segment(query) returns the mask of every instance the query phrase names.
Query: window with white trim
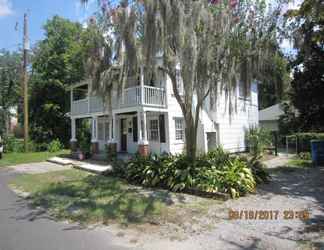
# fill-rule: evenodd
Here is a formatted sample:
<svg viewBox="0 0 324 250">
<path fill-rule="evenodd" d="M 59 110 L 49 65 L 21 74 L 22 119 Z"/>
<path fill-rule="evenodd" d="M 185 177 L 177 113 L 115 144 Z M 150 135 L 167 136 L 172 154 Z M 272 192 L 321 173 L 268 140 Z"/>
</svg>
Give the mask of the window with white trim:
<svg viewBox="0 0 324 250">
<path fill-rule="evenodd" d="M 154 141 L 159 141 L 159 123 L 157 119 L 151 119 L 153 120 L 149 120 L 149 140 Z"/>
<path fill-rule="evenodd" d="M 184 141 L 185 134 L 184 127 L 184 119 L 182 118 L 176 118 L 174 119 L 175 121 L 175 139 L 178 140 Z"/>
</svg>

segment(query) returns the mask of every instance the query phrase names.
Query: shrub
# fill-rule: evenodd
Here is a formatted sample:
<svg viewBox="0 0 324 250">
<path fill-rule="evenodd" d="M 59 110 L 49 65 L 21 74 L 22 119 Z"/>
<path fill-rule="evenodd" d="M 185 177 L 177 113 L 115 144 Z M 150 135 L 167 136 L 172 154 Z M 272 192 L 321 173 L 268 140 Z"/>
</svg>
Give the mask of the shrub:
<svg viewBox="0 0 324 250">
<path fill-rule="evenodd" d="M 6 153 L 17 152 L 24 152 L 24 141 L 22 139 L 18 139 L 12 136 L 9 136 L 4 138 L 4 150 Z"/>
<path fill-rule="evenodd" d="M 257 157 L 262 155 L 267 146 L 271 145 L 271 132 L 263 128 L 255 127 L 251 127 L 248 131 L 246 137 L 247 142 L 249 149 L 250 152 L 253 157 Z"/>
<path fill-rule="evenodd" d="M 260 160 L 261 157 L 253 157 L 250 159 L 242 157 L 240 157 L 241 160 L 246 162 L 246 163 L 249 167 L 251 170 L 257 184 L 266 183 L 268 183 L 271 177 L 270 176 L 268 172 L 266 171 L 265 166 Z"/>
<path fill-rule="evenodd" d="M 255 171 L 249 167 L 248 162 L 237 157 L 232 157 L 225 151 L 220 148 L 212 152 L 198 157 L 194 162 L 190 159 L 183 155 L 172 156 L 168 155 L 158 156 L 152 155 L 148 157 L 144 157 L 137 155 L 127 163 L 123 165 L 119 165 L 115 170 L 115 174 L 133 183 L 151 187 L 160 187 L 175 191 L 200 191 L 212 193 L 217 192 L 228 193 L 234 198 L 253 191 L 256 185 L 256 179 L 254 174 L 259 175 L 261 171 Z"/>
<path fill-rule="evenodd" d="M 63 149 L 63 144 L 57 139 L 53 140 L 48 146 L 48 151 L 51 152 L 57 152 Z"/>
<path fill-rule="evenodd" d="M 298 154 L 298 158 L 302 159 L 303 160 L 308 160 L 306 161 L 311 160 L 312 160 L 311 155 L 311 153 L 309 152 L 302 152 Z"/>
</svg>

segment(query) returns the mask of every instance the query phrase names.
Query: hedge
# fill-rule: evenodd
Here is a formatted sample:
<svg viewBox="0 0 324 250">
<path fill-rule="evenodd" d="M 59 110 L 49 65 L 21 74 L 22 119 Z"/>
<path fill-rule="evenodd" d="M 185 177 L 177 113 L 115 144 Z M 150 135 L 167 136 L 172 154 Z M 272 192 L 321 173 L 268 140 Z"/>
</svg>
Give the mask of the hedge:
<svg viewBox="0 0 324 250">
<path fill-rule="evenodd" d="M 311 152 L 311 140 L 324 140 L 324 133 L 296 133 L 298 144 L 298 150 L 297 148 L 298 153 L 303 152 Z"/>
</svg>

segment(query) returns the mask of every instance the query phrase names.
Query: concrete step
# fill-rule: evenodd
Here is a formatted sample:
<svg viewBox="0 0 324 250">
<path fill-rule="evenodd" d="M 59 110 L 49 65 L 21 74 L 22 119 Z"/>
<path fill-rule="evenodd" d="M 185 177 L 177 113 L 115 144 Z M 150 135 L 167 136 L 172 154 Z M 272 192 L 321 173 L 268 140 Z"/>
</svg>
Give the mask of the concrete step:
<svg viewBox="0 0 324 250">
<path fill-rule="evenodd" d="M 59 157 L 53 157 L 49 159 L 46 161 L 53 163 L 65 166 L 68 165 L 72 165 L 73 163 L 73 161 L 72 160 Z"/>
<path fill-rule="evenodd" d="M 103 174 L 111 172 L 113 169 L 114 168 L 110 165 L 107 165 L 105 166 L 93 164 L 87 163 L 83 163 L 81 164 L 73 164 L 73 167 L 78 169 L 87 171 L 99 174 Z"/>
</svg>

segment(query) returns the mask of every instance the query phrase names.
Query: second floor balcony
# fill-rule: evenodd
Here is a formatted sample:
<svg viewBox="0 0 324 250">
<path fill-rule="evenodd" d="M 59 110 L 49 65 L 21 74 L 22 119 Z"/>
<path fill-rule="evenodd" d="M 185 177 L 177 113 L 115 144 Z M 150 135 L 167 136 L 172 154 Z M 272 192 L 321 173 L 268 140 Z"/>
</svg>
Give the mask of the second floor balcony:
<svg viewBox="0 0 324 250">
<path fill-rule="evenodd" d="M 167 105 L 166 100 L 166 93 L 164 88 L 153 87 L 144 85 L 145 86 L 137 86 L 125 89 L 124 89 L 122 94 L 118 96 L 116 92 L 112 93 L 112 109 L 118 109 L 137 106 L 141 105 L 144 106 L 160 108 L 166 108 Z M 75 98 L 72 87 L 71 96 L 71 115 L 75 116 L 80 115 L 85 115 L 95 113 L 105 112 L 108 108 L 101 97 L 91 95 L 87 88 L 84 88 L 85 93 L 87 90 L 87 95 L 84 96 L 84 98 Z"/>
</svg>

